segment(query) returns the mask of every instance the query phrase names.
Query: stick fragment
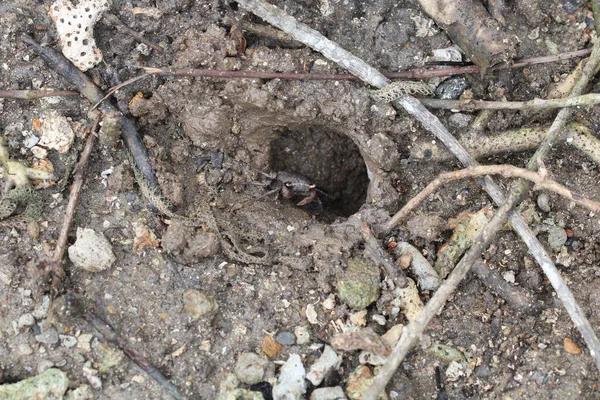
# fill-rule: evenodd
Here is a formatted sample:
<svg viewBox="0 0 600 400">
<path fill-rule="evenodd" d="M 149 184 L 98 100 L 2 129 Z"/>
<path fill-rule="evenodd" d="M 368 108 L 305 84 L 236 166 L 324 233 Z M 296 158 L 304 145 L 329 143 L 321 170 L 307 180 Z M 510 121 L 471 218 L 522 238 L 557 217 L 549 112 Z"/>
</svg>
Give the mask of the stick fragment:
<svg viewBox="0 0 600 400">
<path fill-rule="evenodd" d="M 545 190 L 553 192 L 570 200 L 596 213 L 600 213 L 600 202 L 593 201 L 573 192 L 564 186 L 551 179 L 532 170 L 520 168 L 507 164 L 502 165 L 486 165 L 472 166 L 465 169 L 442 173 L 425 188 L 407 202 L 382 228 L 388 232 L 439 188 L 444 185 L 457 180 L 473 178 L 477 178 L 488 175 L 499 175 L 508 178 L 519 178 L 528 180 L 536 184 L 534 190 Z"/>
<path fill-rule="evenodd" d="M 569 107 L 592 106 L 600 103 L 600 94 L 594 93 L 585 95 L 558 99 L 550 99 L 546 100 L 537 98 L 529 101 L 520 102 L 510 101 L 505 102 L 497 101 L 473 100 L 454 100 L 434 99 L 424 98 L 418 100 L 427 107 L 435 109 L 455 109 L 463 111 L 482 110 L 542 110 Z"/>
<path fill-rule="evenodd" d="M 104 20 L 107 24 L 112 26 L 116 28 L 116 29 L 133 37 L 140 42 L 145 44 L 161 54 L 164 54 L 165 51 L 162 47 L 147 39 L 141 34 L 125 25 L 118 17 L 113 14 L 109 13 L 104 13 Z"/>
<path fill-rule="evenodd" d="M 537 314 L 540 309 L 538 304 L 533 296 L 521 288 L 517 287 L 503 279 L 499 274 L 492 270 L 484 263 L 480 261 L 473 264 L 472 269 L 473 273 L 477 276 L 484 285 L 506 301 L 509 306 L 519 312 L 530 314 Z"/>
<path fill-rule="evenodd" d="M 67 246 L 68 236 L 72 226 L 80 195 L 84 180 L 84 175 L 96 138 L 96 132 L 99 126 L 100 116 L 95 121 L 86 141 L 85 147 L 75 168 L 73 182 L 71 186 L 68 200 L 63 221 L 52 259 L 43 261 L 40 265 L 44 267 L 51 274 L 51 286 L 50 305 L 48 309 L 47 321 L 53 321 L 54 301 L 63 283 L 65 274 L 63 266 L 63 258 Z M 68 176 L 63 179 L 68 179 Z"/>
<path fill-rule="evenodd" d="M 79 95 L 79 91 L 63 90 L 0 90 L 0 98 L 20 99 L 25 100 L 30 100 L 42 98 L 46 97 L 63 96 L 75 96 Z"/>
<path fill-rule="evenodd" d="M 516 53 L 517 38 L 511 34 L 488 14 L 481 1 L 471 0 L 419 0 L 422 9 L 441 27 L 445 30 L 448 35 L 474 63 L 482 68 L 484 74 L 487 67 L 512 59 Z"/>
</svg>

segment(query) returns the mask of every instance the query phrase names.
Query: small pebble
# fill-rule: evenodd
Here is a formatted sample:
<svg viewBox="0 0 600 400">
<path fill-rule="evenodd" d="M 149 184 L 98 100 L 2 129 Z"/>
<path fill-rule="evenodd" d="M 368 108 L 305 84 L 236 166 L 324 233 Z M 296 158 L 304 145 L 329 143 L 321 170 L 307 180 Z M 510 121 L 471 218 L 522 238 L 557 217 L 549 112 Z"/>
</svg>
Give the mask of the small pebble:
<svg viewBox="0 0 600 400">
<path fill-rule="evenodd" d="M 20 355 L 29 355 L 33 353 L 33 350 L 31 346 L 27 343 L 21 343 L 18 347 L 18 351 Z"/>
<path fill-rule="evenodd" d="M 362 327 L 366 326 L 366 320 L 367 310 L 363 310 L 350 314 L 349 318 L 352 325 L 360 327 Z"/>
<path fill-rule="evenodd" d="M 306 310 L 305 312 L 307 320 L 312 324 L 317 324 L 318 322 L 317 313 L 315 309 L 313 304 L 309 304 L 306 306 Z"/>
<path fill-rule="evenodd" d="M 238 379 L 243 383 L 251 385 L 261 382 L 264 378 L 266 365 L 269 362 L 255 353 L 247 352 L 240 355 L 235 366 L 235 373 Z"/>
<path fill-rule="evenodd" d="M 380 278 L 379 269 L 372 264 L 360 258 L 350 258 L 347 267 L 344 271 L 341 278 L 337 283 L 338 295 L 341 302 L 358 311 L 366 308 L 377 300 L 380 294 L 380 286 L 379 288 Z"/>
<path fill-rule="evenodd" d="M 324 309 L 328 310 L 332 310 L 335 308 L 336 304 L 335 300 L 335 296 L 332 294 L 326 299 L 322 302 L 322 305 Z"/>
<path fill-rule="evenodd" d="M 46 330 L 46 331 L 35 336 L 36 341 L 37 341 L 44 344 L 54 344 L 58 343 L 59 339 L 59 337 L 58 333 L 56 329 L 52 327 L 51 327 Z"/>
<path fill-rule="evenodd" d="M 195 289 L 189 289 L 183 295 L 184 309 L 190 316 L 193 320 L 197 320 L 204 316 L 215 313 L 219 308 L 217 301 L 210 295 Z"/>
<path fill-rule="evenodd" d="M 574 232 L 573 229 L 568 228 L 566 229 L 565 230 L 567 237 L 568 238 L 572 238 L 574 236 Z"/>
<path fill-rule="evenodd" d="M 347 400 L 343 390 L 339 385 L 335 387 L 330 387 L 318 388 L 314 390 L 311 394 L 310 400 Z"/>
<path fill-rule="evenodd" d="M 41 147 L 37 146 L 33 146 L 31 149 L 31 151 L 34 156 L 35 157 L 39 159 L 44 159 L 46 158 L 48 153 L 47 150 Z"/>
<path fill-rule="evenodd" d="M 559 251 L 566 242 L 568 238 L 566 233 L 564 229 L 557 226 L 551 226 L 548 232 L 548 243 L 553 250 Z"/>
<path fill-rule="evenodd" d="M 577 355 L 581 353 L 581 348 L 570 338 L 566 337 L 563 342 L 563 346 L 565 351 L 570 354 Z"/>
<path fill-rule="evenodd" d="M 136 199 L 136 195 L 133 193 L 128 193 L 126 196 L 126 201 L 129 202 L 134 202 Z"/>
<path fill-rule="evenodd" d="M 322 354 L 320 358 L 310 367 L 309 371 L 306 375 L 306 379 L 310 381 L 314 386 L 319 386 L 323 381 L 326 375 L 332 370 L 336 370 L 341 366 L 342 359 L 330 346 L 326 345 Z"/>
<path fill-rule="evenodd" d="M 287 361 L 281 368 L 277 383 L 273 388 L 272 394 L 274 399 L 296 400 L 305 399 L 304 395 L 307 386 L 305 378 L 306 373 L 302 363 L 301 357 L 297 354 L 291 354 Z"/>
<path fill-rule="evenodd" d="M 267 356 L 271 358 L 278 354 L 283 348 L 284 347 L 275 340 L 275 339 L 268 335 L 266 336 L 265 336 L 261 344 L 261 347 L 263 351 Z"/>
<path fill-rule="evenodd" d="M 291 346 L 295 344 L 296 340 L 295 336 L 293 333 L 286 331 L 281 331 L 275 336 L 275 340 L 280 344 L 284 346 Z"/>
<path fill-rule="evenodd" d="M 303 345 L 309 343 L 310 341 L 310 334 L 308 328 L 305 326 L 297 326 L 294 331 L 294 333 L 296 337 L 296 341 L 299 345 Z"/>
<path fill-rule="evenodd" d="M 27 224 L 26 229 L 29 236 L 30 237 L 34 239 L 38 239 L 40 232 L 40 228 L 38 223 L 34 220 L 27 222 Z"/>
<path fill-rule="evenodd" d="M 409 268 L 412 261 L 412 256 L 408 254 L 402 254 L 396 261 L 397 265 L 403 270 L 407 269 Z"/>
<path fill-rule="evenodd" d="M 551 210 L 549 203 L 549 198 L 547 194 L 545 193 L 540 193 L 537 198 L 537 204 L 540 209 L 545 212 L 550 212 Z"/>
<path fill-rule="evenodd" d="M 469 86 L 467 79 L 461 76 L 453 76 L 443 81 L 435 90 L 435 94 L 437 98 L 444 99 L 458 99 L 461 95 Z"/>
<path fill-rule="evenodd" d="M 20 316 L 18 322 L 18 327 L 20 328 L 33 326 L 35 322 L 35 320 L 32 314 L 28 313 L 27 313 Z"/>
<path fill-rule="evenodd" d="M 372 316 L 373 321 L 382 326 L 385 326 L 386 322 L 387 322 L 385 317 L 384 316 L 379 314 L 376 314 Z"/>
<path fill-rule="evenodd" d="M 62 399 L 69 386 L 69 380 L 64 372 L 55 368 L 51 368 L 36 376 L 13 383 L 0 385 L 0 399 Z"/>
<path fill-rule="evenodd" d="M 111 244 L 102 233 L 93 230 L 88 228 L 77 228 L 77 238 L 75 244 L 68 248 L 68 252 L 69 258 L 75 266 L 90 272 L 100 272 L 110 267 L 116 260 Z"/>
<path fill-rule="evenodd" d="M 59 335 L 60 340 L 63 347 L 69 348 L 74 347 L 77 343 L 77 338 L 73 336 L 69 335 Z"/>
</svg>

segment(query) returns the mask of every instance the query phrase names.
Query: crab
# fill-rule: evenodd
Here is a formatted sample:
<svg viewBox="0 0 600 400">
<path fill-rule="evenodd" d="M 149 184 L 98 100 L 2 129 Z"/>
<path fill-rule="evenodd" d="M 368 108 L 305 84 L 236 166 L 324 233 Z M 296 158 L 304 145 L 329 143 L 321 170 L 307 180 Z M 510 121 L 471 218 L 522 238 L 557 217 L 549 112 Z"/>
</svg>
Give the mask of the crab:
<svg viewBox="0 0 600 400">
<path fill-rule="evenodd" d="M 285 199 L 300 199 L 296 206 L 301 207 L 313 203 L 320 209 L 322 207 L 321 196 L 328 197 L 327 193 L 321 190 L 307 177 L 297 173 L 285 171 L 280 171 L 276 173 L 266 174 L 262 174 L 271 179 L 269 185 L 274 188 L 263 196 L 267 196 L 276 193 L 280 194 Z"/>
</svg>

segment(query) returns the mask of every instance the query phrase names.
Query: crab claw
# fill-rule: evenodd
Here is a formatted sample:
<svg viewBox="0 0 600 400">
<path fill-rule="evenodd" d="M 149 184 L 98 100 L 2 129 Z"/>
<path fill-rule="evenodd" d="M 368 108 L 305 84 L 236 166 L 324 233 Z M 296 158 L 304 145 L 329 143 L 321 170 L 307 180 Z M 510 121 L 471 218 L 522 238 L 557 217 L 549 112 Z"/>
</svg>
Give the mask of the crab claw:
<svg viewBox="0 0 600 400">
<path fill-rule="evenodd" d="M 308 193 L 310 194 L 298 203 L 296 205 L 300 207 L 301 206 L 303 206 L 309 204 L 314 201 L 317 196 L 317 194 L 316 190 L 312 190 Z"/>
</svg>

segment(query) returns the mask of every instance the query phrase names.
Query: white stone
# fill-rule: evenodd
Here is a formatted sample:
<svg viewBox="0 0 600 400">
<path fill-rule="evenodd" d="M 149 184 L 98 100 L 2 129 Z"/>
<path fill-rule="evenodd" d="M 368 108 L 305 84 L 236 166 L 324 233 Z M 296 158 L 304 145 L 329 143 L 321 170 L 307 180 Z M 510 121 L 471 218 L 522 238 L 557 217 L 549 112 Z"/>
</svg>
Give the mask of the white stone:
<svg viewBox="0 0 600 400">
<path fill-rule="evenodd" d="M 306 311 L 305 311 L 307 319 L 311 324 L 317 324 L 318 322 L 317 313 L 314 307 L 314 305 L 310 304 L 309 303 L 306 307 Z"/>
<path fill-rule="evenodd" d="M 277 384 L 273 388 L 272 394 L 274 400 L 297 400 L 304 399 L 304 395 L 306 391 L 305 370 L 302 364 L 301 357 L 297 354 L 291 354 L 286 362 L 281 369 Z"/>
<path fill-rule="evenodd" d="M 310 381 L 314 386 L 319 386 L 322 382 L 326 375 L 330 370 L 339 368 L 341 364 L 342 359 L 330 346 L 326 345 L 324 350 L 320 358 L 310 367 L 309 371 L 306 376 L 306 379 Z"/>
<path fill-rule="evenodd" d="M 35 320 L 32 314 L 28 313 L 27 313 L 20 316 L 18 322 L 18 327 L 20 328 L 32 326 L 35 324 Z"/>
<path fill-rule="evenodd" d="M 47 150 L 41 147 L 37 146 L 33 146 L 31 149 L 31 151 L 34 156 L 35 157 L 39 159 L 44 159 L 46 158 L 48 153 Z"/>
<path fill-rule="evenodd" d="M 88 70 L 102 61 L 102 52 L 97 47 L 93 35 L 93 29 L 95 24 L 101 16 L 103 12 L 109 8 L 109 0 L 82 0 L 75 6 L 68 0 L 57 0 L 50 8 L 50 15 L 54 22 L 60 39 L 63 53 L 74 65 L 82 71 Z"/>
<path fill-rule="evenodd" d="M 42 135 L 38 144 L 41 146 L 51 149 L 56 150 L 60 153 L 66 153 L 72 145 L 75 135 L 69 123 L 66 118 L 55 111 L 50 111 L 40 119 L 41 125 L 41 135 Z"/>
<path fill-rule="evenodd" d="M 70 246 L 68 250 L 69 258 L 75 266 L 91 272 L 98 272 L 109 268 L 116 260 L 110 243 L 103 234 L 88 228 L 77 228 L 77 239 L 74 245 Z"/>
<path fill-rule="evenodd" d="M 296 337 L 296 340 L 297 344 L 302 345 L 306 344 L 310 342 L 310 333 L 307 327 L 305 326 L 298 326 L 294 329 L 294 333 Z"/>
<path fill-rule="evenodd" d="M 347 398 L 344 393 L 343 389 L 339 386 L 334 387 L 327 387 L 315 389 L 311 394 L 310 400 L 346 400 Z"/>
</svg>

